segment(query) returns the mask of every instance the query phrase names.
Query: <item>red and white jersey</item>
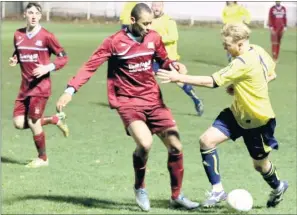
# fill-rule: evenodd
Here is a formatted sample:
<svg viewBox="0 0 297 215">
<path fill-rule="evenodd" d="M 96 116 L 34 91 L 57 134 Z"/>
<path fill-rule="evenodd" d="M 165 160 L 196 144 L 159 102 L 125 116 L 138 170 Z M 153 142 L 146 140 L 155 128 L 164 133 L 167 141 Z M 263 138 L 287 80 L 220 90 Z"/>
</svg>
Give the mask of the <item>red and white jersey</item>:
<svg viewBox="0 0 297 215">
<path fill-rule="evenodd" d="M 281 29 L 287 26 L 286 9 L 284 6 L 278 6 L 274 5 L 276 6 L 271 7 L 269 13 L 269 26 L 274 28 L 277 29 Z"/>
<path fill-rule="evenodd" d="M 137 42 L 126 28 L 105 39 L 85 64 L 81 67 L 76 76 L 69 81 L 68 86 L 72 86 L 77 90 L 88 81 L 100 65 L 107 61 L 108 61 L 108 72 L 107 77 L 109 81 L 107 82 L 109 103 L 111 108 L 115 108 L 125 106 L 145 106 L 163 104 L 161 93 L 157 82 L 155 79 L 152 67 L 154 58 L 163 68 L 168 69 L 169 65 L 172 61 L 168 59 L 168 56 L 160 36 L 157 32 L 151 31 L 145 36 L 142 42 Z"/>
<path fill-rule="evenodd" d="M 59 43 L 53 34 L 49 32 L 45 29 L 40 26 L 36 31 L 34 31 L 31 35 L 26 33 L 26 28 L 22 28 L 17 30 L 14 35 L 14 40 L 15 54 L 17 55 L 21 70 L 22 80 L 17 100 L 22 100 L 29 96 L 33 96 L 48 97 L 51 95 L 51 86 L 50 75 L 49 73 L 45 75 L 38 79 L 33 76 L 33 71 L 37 66 L 37 64 L 47 65 L 51 63 L 50 58 L 51 54 L 57 55 L 60 53 L 64 52 L 64 50 Z M 55 61 L 53 62 L 55 66 L 55 71 L 63 67 L 67 63 L 68 59 L 65 55 L 61 57 L 57 57 Z"/>
</svg>

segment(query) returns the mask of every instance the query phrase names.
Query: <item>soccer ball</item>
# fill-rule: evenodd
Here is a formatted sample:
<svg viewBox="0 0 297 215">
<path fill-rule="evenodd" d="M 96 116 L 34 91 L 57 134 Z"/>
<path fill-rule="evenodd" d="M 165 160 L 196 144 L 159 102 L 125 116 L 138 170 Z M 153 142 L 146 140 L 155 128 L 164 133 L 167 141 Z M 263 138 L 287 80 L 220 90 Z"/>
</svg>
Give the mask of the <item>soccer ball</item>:
<svg viewBox="0 0 297 215">
<path fill-rule="evenodd" d="M 243 189 L 237 189 L 233 190 L 228 194 L 227 201 L 230 207 L 238 211 L 242 212 L 246 212 L 252 209 L 253 203 L 253 199 L 250 193 L 247 191 Z"/>
</svg>

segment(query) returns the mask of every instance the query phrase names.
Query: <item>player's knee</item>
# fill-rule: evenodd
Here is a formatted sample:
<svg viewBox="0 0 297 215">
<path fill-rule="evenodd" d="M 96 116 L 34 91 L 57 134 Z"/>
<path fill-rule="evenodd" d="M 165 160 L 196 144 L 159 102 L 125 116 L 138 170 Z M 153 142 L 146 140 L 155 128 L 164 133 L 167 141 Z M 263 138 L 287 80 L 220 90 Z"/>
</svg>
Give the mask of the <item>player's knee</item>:
<svg viewBox="0 0 297 215">
<path fill-rule="evenodd" d="M 215 147 L 216 146 L 212 144 L 209 137 L 207 135 L 204 135 L 200 136 L 199 140 L 200 148 L 205 149 L 205 148 L 207 149 Z"/>
<path fill-rule="evenodd" d="M 16 129 L 23 129 L 24 127 L 24 119 L 23 121 L 21 120 L 13 120 L 13 124 Z"/>
<path fill-rule="evenodd" d="M 140 157 L 147 157 L 151 148 L 151 145 L 141 145 L 137 147 L 135 151 L 135 154 Z"/>
<path fill-rule="evenodd" d="M 262 173 L 263 171 L 263 170 L 262 166 L 254 164 L 254 169 L 258 172 Z"/>
<path fill-rule="evenodd" d="M 36 122 L 41 118 L 38 116 L 29 116 L 28 120 L 29 124 L 34 125 L 32 124 L 36 124 Z"/>
<path fill-rule="evenodd" d="M 175 146 L 170 145 L 172 146 L 169 146 L 168 151 L 169 153 L 174 154 L 178 154 L 182 152 L 182 144 L 180 143 L 178 144 L 173 145 Z"/>
<path fill-rule="evenodd" d="M 254 168 L 257 172 L 263 173 L 268 172 L 271 167 L 271 162 L 266 158 L 265 158 L 261 160 L 253 160 L 253 164 Z"/>
</svg>

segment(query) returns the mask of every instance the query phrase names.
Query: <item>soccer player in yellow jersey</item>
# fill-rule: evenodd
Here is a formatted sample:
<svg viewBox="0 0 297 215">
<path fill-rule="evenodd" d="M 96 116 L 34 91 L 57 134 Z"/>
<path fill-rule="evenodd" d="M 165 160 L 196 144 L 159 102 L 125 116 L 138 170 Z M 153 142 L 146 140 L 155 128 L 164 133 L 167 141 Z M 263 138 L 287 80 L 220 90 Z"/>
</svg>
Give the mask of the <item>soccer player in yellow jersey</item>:
<svg viewBox="0 0 297 215">
<path fill-rule="evenodd" d="M 164 3 L 162 2 L 152 2 L 152 4 L 151 8 L 154 14 L 154 18 L 152 22 L 152 26 L 151 28 L 156 31 L 162 36 L 162 40 L 165 46 L 169 59 L 178 61 L 180 58 L 177 51 L 178 32 L 176 22 L 170 17 L 166 14 L 164 12 Z M 203 113 L 203 105 L 202 101 L 198 98 L 192 86 L 188 84 L 181 83 L 177 83 L 189 97 L 193 100 L 198 116 L 201 116 Z M 157 62 L 154 62 L 153 67 L 153 69 L 156 73 L 160 67 Z"/>
<path fill-rule="evenodd" d="M 248 10 L 244 7 L 240 5 L 238 5 L 236 1 L 227 1 L 222 13 L 222 20 L 224 24 L 238 23 L 242 23 L 249 24 L 251 20 L 250 14 Z M 227 52 L 227 57 L 229 62 L 231 62 L 232 58 L 232 56 L 228 53 Z"/>
<path fill-rule="evenodd" d="M 219 167 L 219 157 L 216 149 L 217 145 L 230 139 L 234 141 L 238 138 L 242 137 L 252 159 L 255 170 L 261 173 L 264 179 L 269 185 L 273 189 L 269 196 L 267 203 L 267 207 L 275 207 L 282 199 L 284 193 L 288 187 L 288 182 L 279 179 L 275 167 L 267 157 L 272 149 L 278 149 L 278 143 L 274 136 L 274 132 L 276 124 L 275 115 L 271 105 L 268 93 L 268 83 L 276 77 L 275 70 L 275 63 L 266 51 L 259 46 L 249 44 L 250 29 L 243 23 L 237 24 L 228 24 L 223 27 L 222 33 L 224 48 L 235 58 L 228 66 L 215 73 L 211 76 L 191 76 L 178 73 L 175 69 L 171 67 L 171 71 L 159 70 L 157 74 L 163 83 L 174 82 L 188 83 L 193 85 L 213 88 L 225 85 L 232 84 L 234 91 L 234 101 L 230 108 L 224 109 L 217 117 L 211 127 L 206 130 L 200 138 L 200 150 L 205 171 L 209 180 L 212 185 L 212 190 L 209 194 L 209 198 L 202 204 L 206 207 L 210 207 L 215 205 L 221 201 L 226 199 L 227 195 L 224 191 L 220 178 Z"/>
<path fill-rule="evenodd" d="M 131 12 L 134 7 L 137 3 L 138 2 L 127 2 L 125 3 L 123 8 L 120 14 L 120 18 L 119 18 L 121 22 L 121 28 L 123 29 L 127 27 L 131 24 Z"/>
</svg>

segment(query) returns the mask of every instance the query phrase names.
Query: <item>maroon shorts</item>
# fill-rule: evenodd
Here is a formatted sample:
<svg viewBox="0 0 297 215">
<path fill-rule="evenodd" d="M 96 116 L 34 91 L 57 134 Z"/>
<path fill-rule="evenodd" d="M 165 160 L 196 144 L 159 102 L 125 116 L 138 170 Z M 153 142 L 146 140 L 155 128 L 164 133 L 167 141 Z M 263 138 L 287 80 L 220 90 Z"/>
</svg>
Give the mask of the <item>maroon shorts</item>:
<svg viewBox="0 0 297 215">
<path fill-rule="evenodd" d="M 28 116 L 29 118 L 37 120 L 38 119 L 42 117 L 46 106 L 47 100 L 48 102 L 48 97 L 28 97 L 24 100 L 17 100 L 16 99 L 13 113 L 13 117 L 22 116 Z"/>
<path fill-rule="evenodd" d="M 118 112 L 123 122 L 126 129 L 128 136 L 129 134 L 127 129 L 132 122 L 138 120 L 144 121 L 145 122 L 152 133 L 153 134 L 158 133 L 168 128 L 170 128 L 176 126 L 176 123 L 171 113 L 170 109 L 163 105 L 160 105 L 156 106 L 145 106 L 125 107 L 121 107 L 117 109 Z"/>
</svg>

